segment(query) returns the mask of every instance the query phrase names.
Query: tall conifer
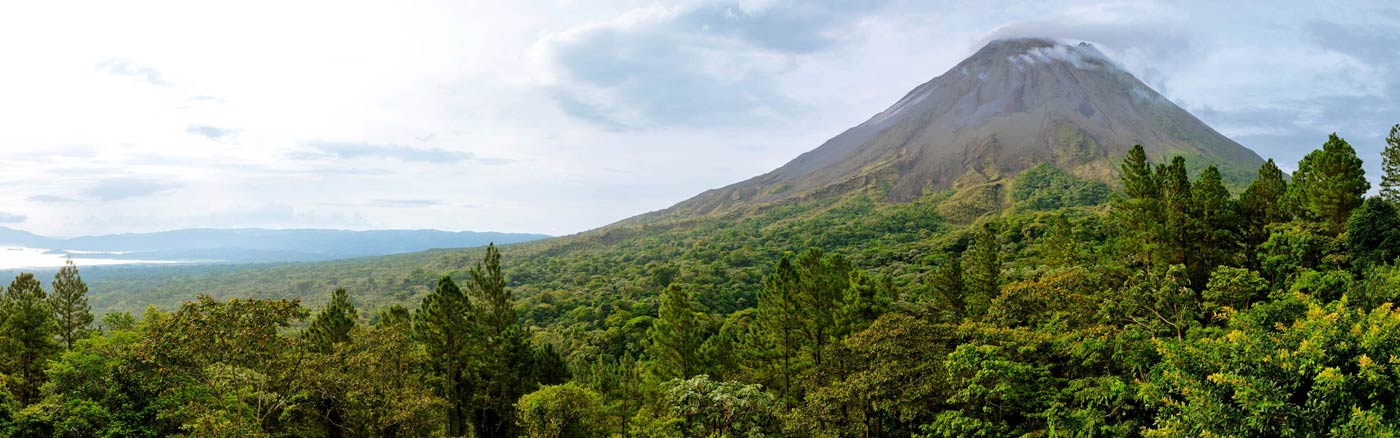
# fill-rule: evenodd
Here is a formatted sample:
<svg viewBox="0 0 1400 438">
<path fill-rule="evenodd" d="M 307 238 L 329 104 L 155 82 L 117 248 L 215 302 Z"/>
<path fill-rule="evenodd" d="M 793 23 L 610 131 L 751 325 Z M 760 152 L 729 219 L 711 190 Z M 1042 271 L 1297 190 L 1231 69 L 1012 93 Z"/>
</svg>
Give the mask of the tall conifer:
<svg viewBox="0 0 1400 438">
<path fill-rule="evenodd" d="M 66 349 L 72 349 L 74 343 L 78 340 L 84 338 L 89 334 L 94 318 L 89 306 L 87 299 L 88 288 L 81 278 L 74 262 L 69 258 L 56 274 L 52 284 L 53 292 L 50 298 L 50 305 L 53 311 L 56 322 L 58 335 Z"/>
<path fill-rule="evenodd" d="M 5 374 L 9 375 L 17 399 L 24 406 L 38 401 L 41 387 L 45 379 L 44 368 L 48 360 L 56 355 L 60 347 L 55 341 L 57 326 L 45 293 L 39 281 L 30 273 L 23 273 L 18 275 L 0 297 L 0 359 Z"/>
</svg>

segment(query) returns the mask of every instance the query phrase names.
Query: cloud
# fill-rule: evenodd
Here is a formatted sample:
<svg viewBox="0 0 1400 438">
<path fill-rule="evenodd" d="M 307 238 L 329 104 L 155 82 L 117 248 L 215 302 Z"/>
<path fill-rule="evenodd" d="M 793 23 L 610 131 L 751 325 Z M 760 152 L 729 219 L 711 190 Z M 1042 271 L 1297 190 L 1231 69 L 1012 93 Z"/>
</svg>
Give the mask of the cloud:
<svg viewBox="0 0 1400 438">
<path fill-rule="evenodd" d="M 10 213 L 0 212 L 0 223 L 12 224 L 16 223 L 20 223 L 26 221 L 28 217 L 24 215 L 20 214 L 16 214 Z"/>
<path fill-rule="evenodd" d="M 80 202 L 79 200 L 72 198 L 54 195 L 33 195 L 28 198 L 29 201 L 43 203 L 67 203 Z"/>
<path fill-rule="evenodd" d="M 1086 41 L 1111 51 L 1109 59 L 1126 66 L 1141 80 L 1160 92 L 1165 93 L 1168 79 L 1158 66 L 1184 62 L 1198 52 L 1197 45 L 1182 25 L 1185 16 L 1172 9 L 1165 8 L 1149 3 L 1109 4 L 1069 9 L 1065 12 L 1051 16 L 1013 21 L 997 26 L 978 46 L 995 39 L 1012 38 L 1047 38 L 1076 41 Z M 1149 33 L 1142 29 L 1153 29 Z"/>
<path fill-rule="evenodd" d="M 218 97 L 205 95 L 197 95 L 189 98 L 190 101 L 199 102 L 208 102 L 212 103 L 221 104 L 227 103 L 226 100 Z"/>
<path fill-rule="evenodd" d="M 405 208 L 428 207 L 443 205 L 442 201 L 428 199 L 375 199 L 371 201 L 372 205 L 381 207 L 400 208 Z"/>
<path fill-rule="evenodd" d="M 395 145 L 374 145 L 366 143 L 338 142 L 322 142 L 311 144 L 318 152 L 308 155 L 301 155 L 300 158 L 312 158 L 328 156 L 340 159 L 367 158 L 383 158 L 414 162 L 456 163 L 473 159 L 474 154 L 470 152 L 456 151 L 439 148 L 417 148 Z"/>
<path fill-rule="evenodd" d="M 881 6 L 884 2 L 803 2 L 799 5 L 729 1 L 704 3 L 688 7 L 636 9 L 605 23 L 582 26 L 545 37 L 537 44 L 536 54 L 549 69 L 550 94 L 560 109 L 573 116 L 614 130 L 659 125 L 706 125 L 761 122 L 769 114 L 788 111 L 796 105 L 780 91 L 780 77 L 793 69 L 800 58 L 842 43 L 850 24 Z"/>
<path fill-rule="evenodd" d="M 186 130 L 187 133 L 202 136 L 211 140 L 217 140 L 235 135 L 238 131 L 234 130 L 228 129 L 205 125 L 189 125 Z"/>
<path fill-rule="evenodd" d="M 130 77 L 139 79 L 149 84 L 164 87 L 169 87 L 173 85 L 163 79 L 161 73 L 153 68 L 134 64 L 130 59 L 112 58 L 101 62 L 95 66 L 97 69 L 113 75 Z"/>
<path fill-rule="evenodd" d="M 164 192 L 176 188 L 177 184 L 146 179 L 134 178 L 108 178 L 100 181 L 87 191 L 87 195 L 93 198 L 104 201 L 111 201 L 132 198 L 142 197 Z"/>
</svg>

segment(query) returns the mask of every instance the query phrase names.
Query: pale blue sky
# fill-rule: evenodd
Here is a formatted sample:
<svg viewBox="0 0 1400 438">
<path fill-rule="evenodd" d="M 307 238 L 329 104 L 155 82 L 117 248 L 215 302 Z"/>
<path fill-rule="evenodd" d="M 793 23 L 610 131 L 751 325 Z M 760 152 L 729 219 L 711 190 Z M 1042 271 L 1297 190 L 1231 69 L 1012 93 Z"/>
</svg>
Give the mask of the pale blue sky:
<svg viewBox="0 0 1400 438">
<path fill-rule="evenodd" d="M 1090 41 L 1155 88 L 1230 137 L 1289 168 L 1335 130 L 1357 147 L 1375 180 L 1383 136 L 1400 118 L 1400 9 L 1391 2 L 1077 2 L 571 1 L 547 2 L 367 2 L 349 1 L 143 2 L 12 2 L 0 6 L 0 121 L 0 185 L 0 225 L 59 236 L 196 227 L 424 228 L 571 233 L 670 205 L 702 191 L 766 172 L 888 106 L 910 89 L 941 73 L 994 37 L 1035 36 Z"/>
</svg>

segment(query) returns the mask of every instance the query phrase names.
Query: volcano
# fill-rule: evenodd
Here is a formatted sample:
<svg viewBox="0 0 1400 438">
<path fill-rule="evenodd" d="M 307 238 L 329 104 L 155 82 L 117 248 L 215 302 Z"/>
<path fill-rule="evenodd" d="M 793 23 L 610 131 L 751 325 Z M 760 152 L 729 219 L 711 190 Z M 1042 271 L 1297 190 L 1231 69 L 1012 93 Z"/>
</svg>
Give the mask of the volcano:
<svg viewBox="0 0 1400 438">
<path fill-rule="evenodd" d="M 723 213 L 745 206 L 764 205 L 788 200 L 836 195 L 876 184 L 888 188 L 884 195 L 889 203 L 913 200 L 930 191 L 956 189 L 1003 181 L 1042 162 L 1081 178 L 1117 185 L 1118 164 L 1133 145 L 1142 144 L 1152 159 L 1160 160 L 1180 154 L 1193 166 L 1216 165 L 1226 175 L 1248 179 L 1264 161 L 1256 153 L 1222 135 L 1133 76 L 1089 43 L 1069 44 L 1047 39 L 1024 38 L 993 41 L 943 74 L 919 86 L 885 110 L 775 170 L 723 188 L 710 190 L 661 212 L 663 216 Z"/>
</svg>

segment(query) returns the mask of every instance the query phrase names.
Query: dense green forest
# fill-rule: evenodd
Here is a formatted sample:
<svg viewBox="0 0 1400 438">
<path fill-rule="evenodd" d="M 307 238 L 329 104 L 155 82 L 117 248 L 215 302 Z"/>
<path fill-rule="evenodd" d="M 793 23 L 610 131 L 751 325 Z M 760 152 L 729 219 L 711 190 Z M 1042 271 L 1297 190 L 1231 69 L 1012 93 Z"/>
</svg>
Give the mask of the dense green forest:
<svg viewBox="0 0 1400 438">
<path fill-rule="evenodd" d="M 898 205 L 881 202 L 881 186 L 837 198 L 809 199 L 705 218 L 646 217 L 580 235 L 497 248 L 432 252 L 366 260 L 189 271 L 162 281 L 93 282 L 92 292 L 72 264 L 58 271 L 47 287 L 33 274 L 18 274 L 0 299 L 0 436 L 475 436 L 479 437 L 686 436 L 723 437 L 794 436 L 1390 436 L 1400 428 L 1400 297 L 1400 129 L 1397 125 L 1383 154 L 1380 196 L 1370 197 L 1360 157 L 1336 134 L 1303 159 L 1289 178 L 1270 160 L 1239 194 L 1213 166 L 1194 172 L 1180 156 L 1153 163 L 1139 146 L 1123 158 L 1118 188 L 1082 180 L 1042 164 L 973 198 L 950 190 Z"/>
</svg>

